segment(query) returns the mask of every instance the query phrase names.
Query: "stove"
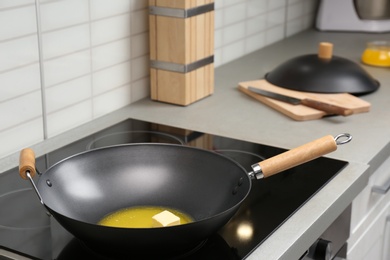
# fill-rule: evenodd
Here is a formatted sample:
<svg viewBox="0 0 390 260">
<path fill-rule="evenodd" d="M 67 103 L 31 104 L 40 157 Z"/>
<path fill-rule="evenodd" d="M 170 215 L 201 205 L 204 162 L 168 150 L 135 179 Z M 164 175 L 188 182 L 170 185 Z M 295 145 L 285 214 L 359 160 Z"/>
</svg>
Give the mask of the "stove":
<svg viewBox="0 0 390 260">
<path fill-rule="evenodd" d="M 165 257 L 171 259 L 244 259 L 264 241 L 293 214 L 345 167 L 348 162 L 322 157 L 268 178 L 260 180 L 253 180 L 250 193 L 232 219 L 215 234 L 190 250 Z M 99 255 L 88 248 L 80 241 L 67 232 L 54 218 L 47 215 L 46 210 L 40 203 L 29 182 L 21 179 L 18 173 L 19 169 L 15 168 L 0 174 L 0 259 L 70 259 L 77 258 L 110 259 L 111 257 Z M 231 158 L 239 163 L 250 173 L 251 165 L 285 151 L 285 149 L 214 135 L 147 122 L 129 119 L 37 158 L 36 165 L 39 170 L 43 172 L 58 161 L 80 152 L 90 149 L 118 144 L 146 142 L 171 143 L 211 150 Z"/>
</svg>

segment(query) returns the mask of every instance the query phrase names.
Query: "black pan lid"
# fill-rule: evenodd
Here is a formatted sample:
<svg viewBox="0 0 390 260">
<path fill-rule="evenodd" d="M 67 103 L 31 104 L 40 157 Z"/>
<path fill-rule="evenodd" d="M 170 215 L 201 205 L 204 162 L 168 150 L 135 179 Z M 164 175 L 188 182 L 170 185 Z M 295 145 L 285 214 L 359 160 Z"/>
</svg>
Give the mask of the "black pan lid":
<svg viewBox="0 0 390 260">
<path fill-rule="evenodd" d="M 360 95 L 376 91 L 379 87 L 379 82 L 366 72 L 359 64 L 344 58 L 336 56 L 332 56 L 329 58 L 321 58 L 316 54 L 310 54 L 297 57 L 287 61 L 265 75 L 265 79 L 270 83 L 276 86 L 299 91 L 321 93 L 348 93 L 356 95 Z"/>
</svg>

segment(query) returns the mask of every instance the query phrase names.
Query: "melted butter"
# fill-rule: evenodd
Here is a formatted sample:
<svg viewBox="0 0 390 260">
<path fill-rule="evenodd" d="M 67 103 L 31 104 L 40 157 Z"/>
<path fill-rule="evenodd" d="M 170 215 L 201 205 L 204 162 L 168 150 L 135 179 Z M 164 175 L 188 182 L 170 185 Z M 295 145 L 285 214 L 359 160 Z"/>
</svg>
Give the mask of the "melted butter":
<svg viewBox="0 0 390 260">
<path fill-rule="evenodd" d="M 150 207 L 143 206 L 141 207 L 134 207 L 122 209 L 106 215 L 103 219 L 98 222 L 99 225 L 115 227 L 128 228 L 152 228 L 153 224 L 152 217 L 157 214 L 165 210 L 169 211 L 175 215 L 180 218 L 180 224 L 184 224 L 188 223 L 193 222 L 193 219 L 188 215 L 180 211 L 171 208 L 150 206 Z"/>
</svg>

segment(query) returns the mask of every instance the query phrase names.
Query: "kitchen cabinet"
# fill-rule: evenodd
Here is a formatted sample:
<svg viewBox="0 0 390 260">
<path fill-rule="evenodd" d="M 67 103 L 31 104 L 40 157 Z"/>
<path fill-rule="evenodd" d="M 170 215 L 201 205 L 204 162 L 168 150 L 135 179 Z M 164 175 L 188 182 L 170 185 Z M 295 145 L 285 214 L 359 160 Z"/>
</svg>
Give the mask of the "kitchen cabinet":
<svg viewBox="0 0 390 260">
<path fill-rule="evenodd" d="M 367 259 L 390 260 L 390 195 L 389 188 L 390 180 L 390 157 L 371 175 L 368 185 L 353 202 L 351 230 L 351 235 L 348 244 L 348 259 L 354 260 Z"/>
<path fill-rule="evenodd" d="M 390 216 L 389 218 L 390 212 L 388 212 L 388 217 L 387 215 L 386 220 L 383 241 L 383 258 L 382 258 L 383 260 L 390 259 Z"/>
</svg>

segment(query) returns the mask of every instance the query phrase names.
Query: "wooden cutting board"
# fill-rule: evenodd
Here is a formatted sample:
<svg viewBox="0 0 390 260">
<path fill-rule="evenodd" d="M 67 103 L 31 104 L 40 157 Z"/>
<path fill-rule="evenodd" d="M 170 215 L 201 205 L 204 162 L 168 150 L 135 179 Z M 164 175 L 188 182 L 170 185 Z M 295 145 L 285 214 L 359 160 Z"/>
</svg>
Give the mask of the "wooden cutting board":
<svg viewBox="0 0 390 260">
<path fill-rule="evenodd" d="M 327 115 L 327 113 L 325 112 L 301 105 L 294 105 L 262 96 L 248 90 L 249 85 L 250 86 L 293 97 L 301 99 L 308 98 L 335 105 L 341 106 L 352 110 L 354 114 L 368 112 L 371 106 L 369 103 L 357 97 L 347 93 L 328 94 L 324 94 L 296 91 L 275 86 L 263 79 L 263 80 L 248 81 L 239 83 L 239 90 L 284 114 L 295 120 L 300 121 L 319 119 Z"/>
</svg>

